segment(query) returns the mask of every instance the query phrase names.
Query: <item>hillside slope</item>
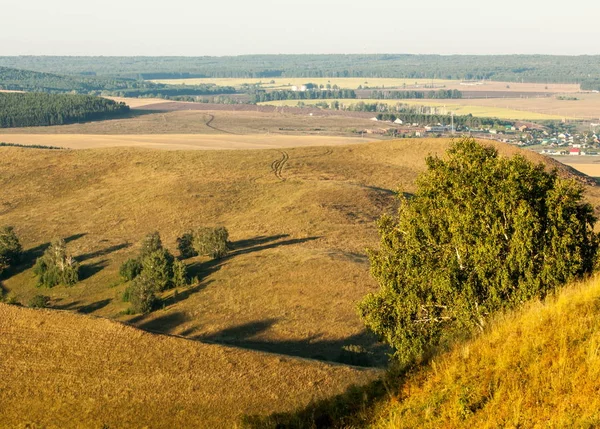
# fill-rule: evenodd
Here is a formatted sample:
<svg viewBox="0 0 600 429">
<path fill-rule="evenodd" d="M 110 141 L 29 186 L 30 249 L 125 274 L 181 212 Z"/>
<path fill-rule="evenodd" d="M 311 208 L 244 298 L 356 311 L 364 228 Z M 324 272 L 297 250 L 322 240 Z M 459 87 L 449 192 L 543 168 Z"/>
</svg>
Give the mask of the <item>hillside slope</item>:
<svg viewBox="0 0 600 429">
<path fill-rule="evenodd" d="M 312 398 L 317 398 L 343 390 L 350 381 L 365 382 L 377 375 L 377 371 L 289 358 L 152 334 L 116 322 L 66 312 L 35 310 L 0 304 L 0 404 L 0 427 L 24 427 L 28 424 L 38 427 L 62 428 L 77 427 L 117 428 L 132 427 L 233 427 L 242 413 L 289 409 L 306 403 Z"/>
<path fill-rule="evenodd" d="M 372 336 L 367 335 L 355 309 L 355 303 L 377 286 L 370 276 L 365 247 L 377 245 L 376 219 L 385 211 L 395 210 L 394 190 L 401 185 L 403 192 L 413 192 L 416 175 L 425 168 L 424 158 L 427 153 L 443 153 L 449 145 L 446 139 L 381 142 L 348 146 L 251 151 L 164 151 L 117 149 L 71 151 L 0 148 L 0 225 L 13 225 L 27 250 L 24 264 L 2 281 L 4 289 L 25 304 L 38 293 L 51 296 L 51 306 L 125 320 L 150 330 L 307 357 L 337 360 L 345 347 L 360 346 L 376 353 L 374 364 L 383 356 Z M 190 273 L 201 281 L 179 292 L 177 300 L 167 298 L 164 308 L 144 317 L 122 315 L 129 305 L 120 299 L 125 286 L 118 277 L 119 264 L 137 254 L 140 240 L 148 233 L 158 229 L 166 246 L 175 251 L 175 238 L 189 228 L 222 224 L 229 229 L 234 249 L 229 257 L 218 262 L 196 257 L 187 261 Z M 30 266 L 54 237 L 66 238 L 69 249 L 82 265 L 82 281 L 71 288 L 38 289 Z M 502 145 L 504 153 L 518 150 Z M 591 196 L 597 189 L 587 188 Z"/>
<path fill-rule="evenodd" d="M 452 352 L 435 358 L 426 369 L 411 376 L 401 385 L 400 392 L 378 410 L 372 426 L 378 428 L 450 427 L 479 428 L 517 427 L 598 427 L 600 423 L 600 277 L 584 283 L 570 286 L 545 303 L 531 303 L 523 310 L 502 317 L 481 337 L 455 347 Z"/>
</svg>

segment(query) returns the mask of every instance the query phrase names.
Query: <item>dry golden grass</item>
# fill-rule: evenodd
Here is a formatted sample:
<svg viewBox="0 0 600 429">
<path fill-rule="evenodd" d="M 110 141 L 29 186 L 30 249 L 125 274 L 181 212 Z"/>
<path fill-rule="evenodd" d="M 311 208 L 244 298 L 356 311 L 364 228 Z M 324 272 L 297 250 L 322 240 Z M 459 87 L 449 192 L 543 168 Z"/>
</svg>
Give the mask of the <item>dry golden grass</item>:
<svg viewBox="0 0 600 429">
<path fill-rule="evenodd" d="M 0 304 L 0 381 L 0 427 L 97 428 L 142 428 L 192 428 L 235 427 L 241 414 L 253 412 L 266 413 L 278 410 L 288 410 L 304 405 L 310 400 L 340 392 L 351 382 L 364 383 L 377 375 L 376 371 L 284 357 L 147 333 L 115 322 L 64 312 L 26 309 Z"/>
<path fill-rule="evenodd" d="M 128 306 L 119 299 L 125 285 L 119 283 L 118 266 L 127 258 L 134 255 L 144 234 L 158 229 L 166 245 L 174 250 L 176 237 L 189 228 L 205 225 L 227 225 L 236 248 L 232 257 L 216 264 L 200 259 L 188 261 L 192 273 L 199 276 L 202 284 L 181 292 L 179 300 L 148 316 L 132 319 L 139 326 L 192 337 L 213 338 L 257 348 L 336 359 L 345 344 L 374 345 L 356 314 L 355 303 L 376 286 L 369 274 L 364 249 L 377 243 L 375 219 L 395 205 L 393 191 L 399 186 L 406 192 L 413 192 L 416 175 L 425 168 L 424 157 L 430 153 L 443 154 L 450 141 L 445 139 L 418 139 L 343 146 L 294 148 L 284 150 L 289 158 L 278 177 L 272 170 L 272 162 L 283 158 L 280 150 L 242 151 L 156 151 L 128 148 L 67 151 L 0 148 L 1 169 L 0 224 L 14 225 L 26 249 L 36 248 L 56 237 L 72 237 L 68 247 L 83 263 L 84 280 L 72 288 L 37 289 L 29 268 L 4 281 L 5 288 L 15 293 L 23 303 L 39 292 L 52 296 L 54 305 L 127 320 L 132 318 L 118 315 Z M 516 148 L 500 146 L 505 153 L 516 153 Z M 544 159 L 534 153 L 524 152 L 536 160 Z"/>
<path fill-rule="evenodd" d="M 192 149 L 207 150 L 284 148 L 314 146 L 334 146 L 361 143 L 371 140 L 358 137 L 311 136 L 279 135 L 275 134 L 263 135 L 239 135 L 217 134 L 207 135 L 177 134 L 104 135 L 82 134 L 0 134 L 0 141 L 18 144 L 56 146 L 74 149 L 83 149 L 117 147 L 132 147 L 174 150 L 188 150 Z"/>
<path fill-rule="evenodd" d="M 491 326 L 483 336 L 456 347 L 452 352 L 434 359 L 425 370 L 416 373 L 403 383 L 400 394 L 381 406 L 373 425 L 377 428 L 421 428 L 574 427 L 599 427 L 600 421 L 600 279 L 596 277 L 586 283 L 569 286 L 555 298 L 543 304 L 538 302 L 528 305 L 524 310 L 502 317 Z"/>
</svg>

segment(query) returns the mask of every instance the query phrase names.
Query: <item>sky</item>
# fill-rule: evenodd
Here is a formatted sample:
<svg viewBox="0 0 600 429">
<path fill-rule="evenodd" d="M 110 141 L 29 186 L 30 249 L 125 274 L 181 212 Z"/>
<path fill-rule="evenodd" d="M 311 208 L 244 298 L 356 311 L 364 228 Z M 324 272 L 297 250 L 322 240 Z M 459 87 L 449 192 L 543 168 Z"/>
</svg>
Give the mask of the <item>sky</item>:
<svg viewBox="0 0 600 429">
<path fill-rule="evenodd" d="M 90 2 L 82 0 L 0 0 L 0 55 L 145 55 L 220 56 L 250 54 L 401 53 L 424 54 L 556 54 L 565 55 L 600 54 L 600 2 L 591 0 L 508 0 L 490 3 L 480 0 L 418 0 L 414 1 L 392 0 L 365 1 L 349 0 L 216 0 L 206 1 L 106 0 Z"/>
</svg>

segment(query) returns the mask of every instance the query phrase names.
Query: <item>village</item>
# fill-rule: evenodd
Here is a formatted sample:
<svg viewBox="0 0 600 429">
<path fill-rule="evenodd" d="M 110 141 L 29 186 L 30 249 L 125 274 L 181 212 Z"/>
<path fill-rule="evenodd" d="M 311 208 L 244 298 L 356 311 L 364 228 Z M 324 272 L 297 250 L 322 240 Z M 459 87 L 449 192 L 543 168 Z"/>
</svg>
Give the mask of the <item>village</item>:
<svg viewBox="0 0 600 429">
<path fill-rule="evenodd" d="M 454 135 L 470 135 L 474 137 L 499 141 L 535 150 L 547 155 L 596 156 L 600 155 L 600 124 L 594 123 L 589 124 L 557 122 L 542 124 L 530 122 L 517 122 L 507 125 L 499 125 L 477 128 L 471 128 L 459 125 L 431 124 L 405 123 L 400 117 L 393 120 L 383 120 L 378 116 L 370 119 L 374 122 L 390 124 L 385 126 L 360 130 L 359 133 L 364 134 L 386 135 L 403 138 L 433 136 L 446 137 Z"/>
</svg>

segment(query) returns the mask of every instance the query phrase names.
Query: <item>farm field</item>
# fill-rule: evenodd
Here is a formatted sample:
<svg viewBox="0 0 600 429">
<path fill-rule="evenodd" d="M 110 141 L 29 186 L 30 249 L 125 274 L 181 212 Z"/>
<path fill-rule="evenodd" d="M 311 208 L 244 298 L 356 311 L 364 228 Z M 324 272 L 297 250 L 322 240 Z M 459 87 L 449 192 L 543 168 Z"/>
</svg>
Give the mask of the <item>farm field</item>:
<svg viewBox="0 0 600 429">
<path fill-rule="evenodd" d="M 194 134 L 149 134 L 115 135 L 73 134 L 0 134 L 0 141 L 10 143 L 29 145 L 41 145 L 75 149 L 107 148 L 112 147 L 131 147 L 172 150 L 194 149 L 199 150 L 254 149 L 284 148 L 314 146 L 333 146 L 362 143 L 371 140 L 358 137 L 311 136 L 277 135 L 239 135 L 217 134 L 208 135 Z"/>
<path fill-rule="evenodd" d="M 579 93 L 566 96 L 574 97 L 578 100 L 561 100 L 557 98 L 559 95 L 552 97 L 522 98 L 495 99 L 491 98 L 487 99 L 483 99 L 443 100 L 446 105 L 460 105 L 479 106 L 483 108 L 497 108 L 512 109 L 563 118 L 571 118 L 592 119 L 597 122 L 600 121 L 600 94 L 590 93 Z"/>
<path fill-rule="evenodd" d="M 344 100 L 337 100 L 341 105 L 345 105 L 355 104 L 359 102 L 370 103 L 380 103 L 394 106 L 400 103 L 415 106 L 427 106 L 440 108 L 441 112 L 448 114 L 453 111 L 456 115 L 470 115 L 484 117 L 495 117 L 501 119 L 524 120 L 560 120 L 564 118 L 560 116 L 535 112 L 524 110 L 519 110 L 512 108 L 476 105 L 478 100 L 444 100 L 440 101 L 418 100 L 411 99 L 407 100 L 388 100 L 366 99 L 348 99 Z M 314 105 L 323 102 L 330 102 L 336 100 L 322 100 L 315 99 L 311 100 L 280 100 L 260 104 L 279 106 L 297 106 L 299 102 L 309 105 Z"/>
<path fill-rule="evenodd" d="M 238 87 L 244 84 L 255 84 L 260 83 L 264 88 L 277 89 L 284 89 L 293 86 L 300 86 L 309 82 L 319 85 L 337 85 L 341 88 L 356 89 L 360 86 L 387 88 L 418 87 L 424 88 L 432 85 L 436 88 L 455 89 L 467 91 L 505 91 L 528 92 L 543 92 L 564 93 L 579 92 L 581 87 L 577 84 L 546 84 L 486 81 L 476 84 L 463 84 L 459 81 L 455 80 L 431 79 L 372 78 L 264 78 L 260 79 L 244 78 L 193 78 L 191 79 L 167 79 L 153 80 L 153 82 L 167 84 L 185 84 L 189 85 L 208 84 L 214 84 L 220 86 L 231 86 Z M 276 83 L 270 83 L 273 79 Z"/>
<path fill-rule="evenodd" d="M 562 163 L 571 167 L 580 172 L 592 177 L 596 178 L 600 178 L 600 157 L 594 156 L 553 156 L 552 158 Z"/>
<path fill-rule="evenodd" d="M 363 384 L 376 376 L 378 371 L 297 359 L 152 334 L 110 321 L 66 312 L 35 310 L 0 304 L 0 350 L 4 359 L 0 371 L 0 398 L 2 402 L 1 427 L 200 427 L 227 428 L 234 427 L 242 414 L 287 411 L 305 405 L 312 398 L 316 399 L 342 392 L 351 382 Z"/>
<path fill-rule="evenodd" d="M 252 110 L 245 111 L 223 110 L 176 110 L 160 112 L 135 110 L 132 117 L 113 120 L 61 126 L 16 128 L 6 128 L 0 130 L 2 137 L 0 141 L 10 141 L 12 134 L 92 134 L 118 136 L 129 135 L 166 134 L 180 134 L 237 135 L 239 139 L 244 139 L 243 135 L 324 135 L 348 137 L 355 136 L 352 131 L 358 128 L 372 127 L 373 123 L 367 119 L 372 115 L 358 112 L 351 116 L 341 112 L 337 115 L 318 116 L 318 109 L 313 116 L 303 109 L 290 108 L 268 109 L 264 106 L 257 106 L 261 109 L 270 110 L 265 112 Z M 188 106 L 182 103 L 172 103 L 174 108 Z M 205 107 L 201 103 L 191 107 Z M 162 105 L 151 105 L 152 110 Z M 188 139 L 195 139 L 199 136 L 189 136 Z M 321 111 L 325 113 L 339 113 L 335 112 Z"/>
</svg>

